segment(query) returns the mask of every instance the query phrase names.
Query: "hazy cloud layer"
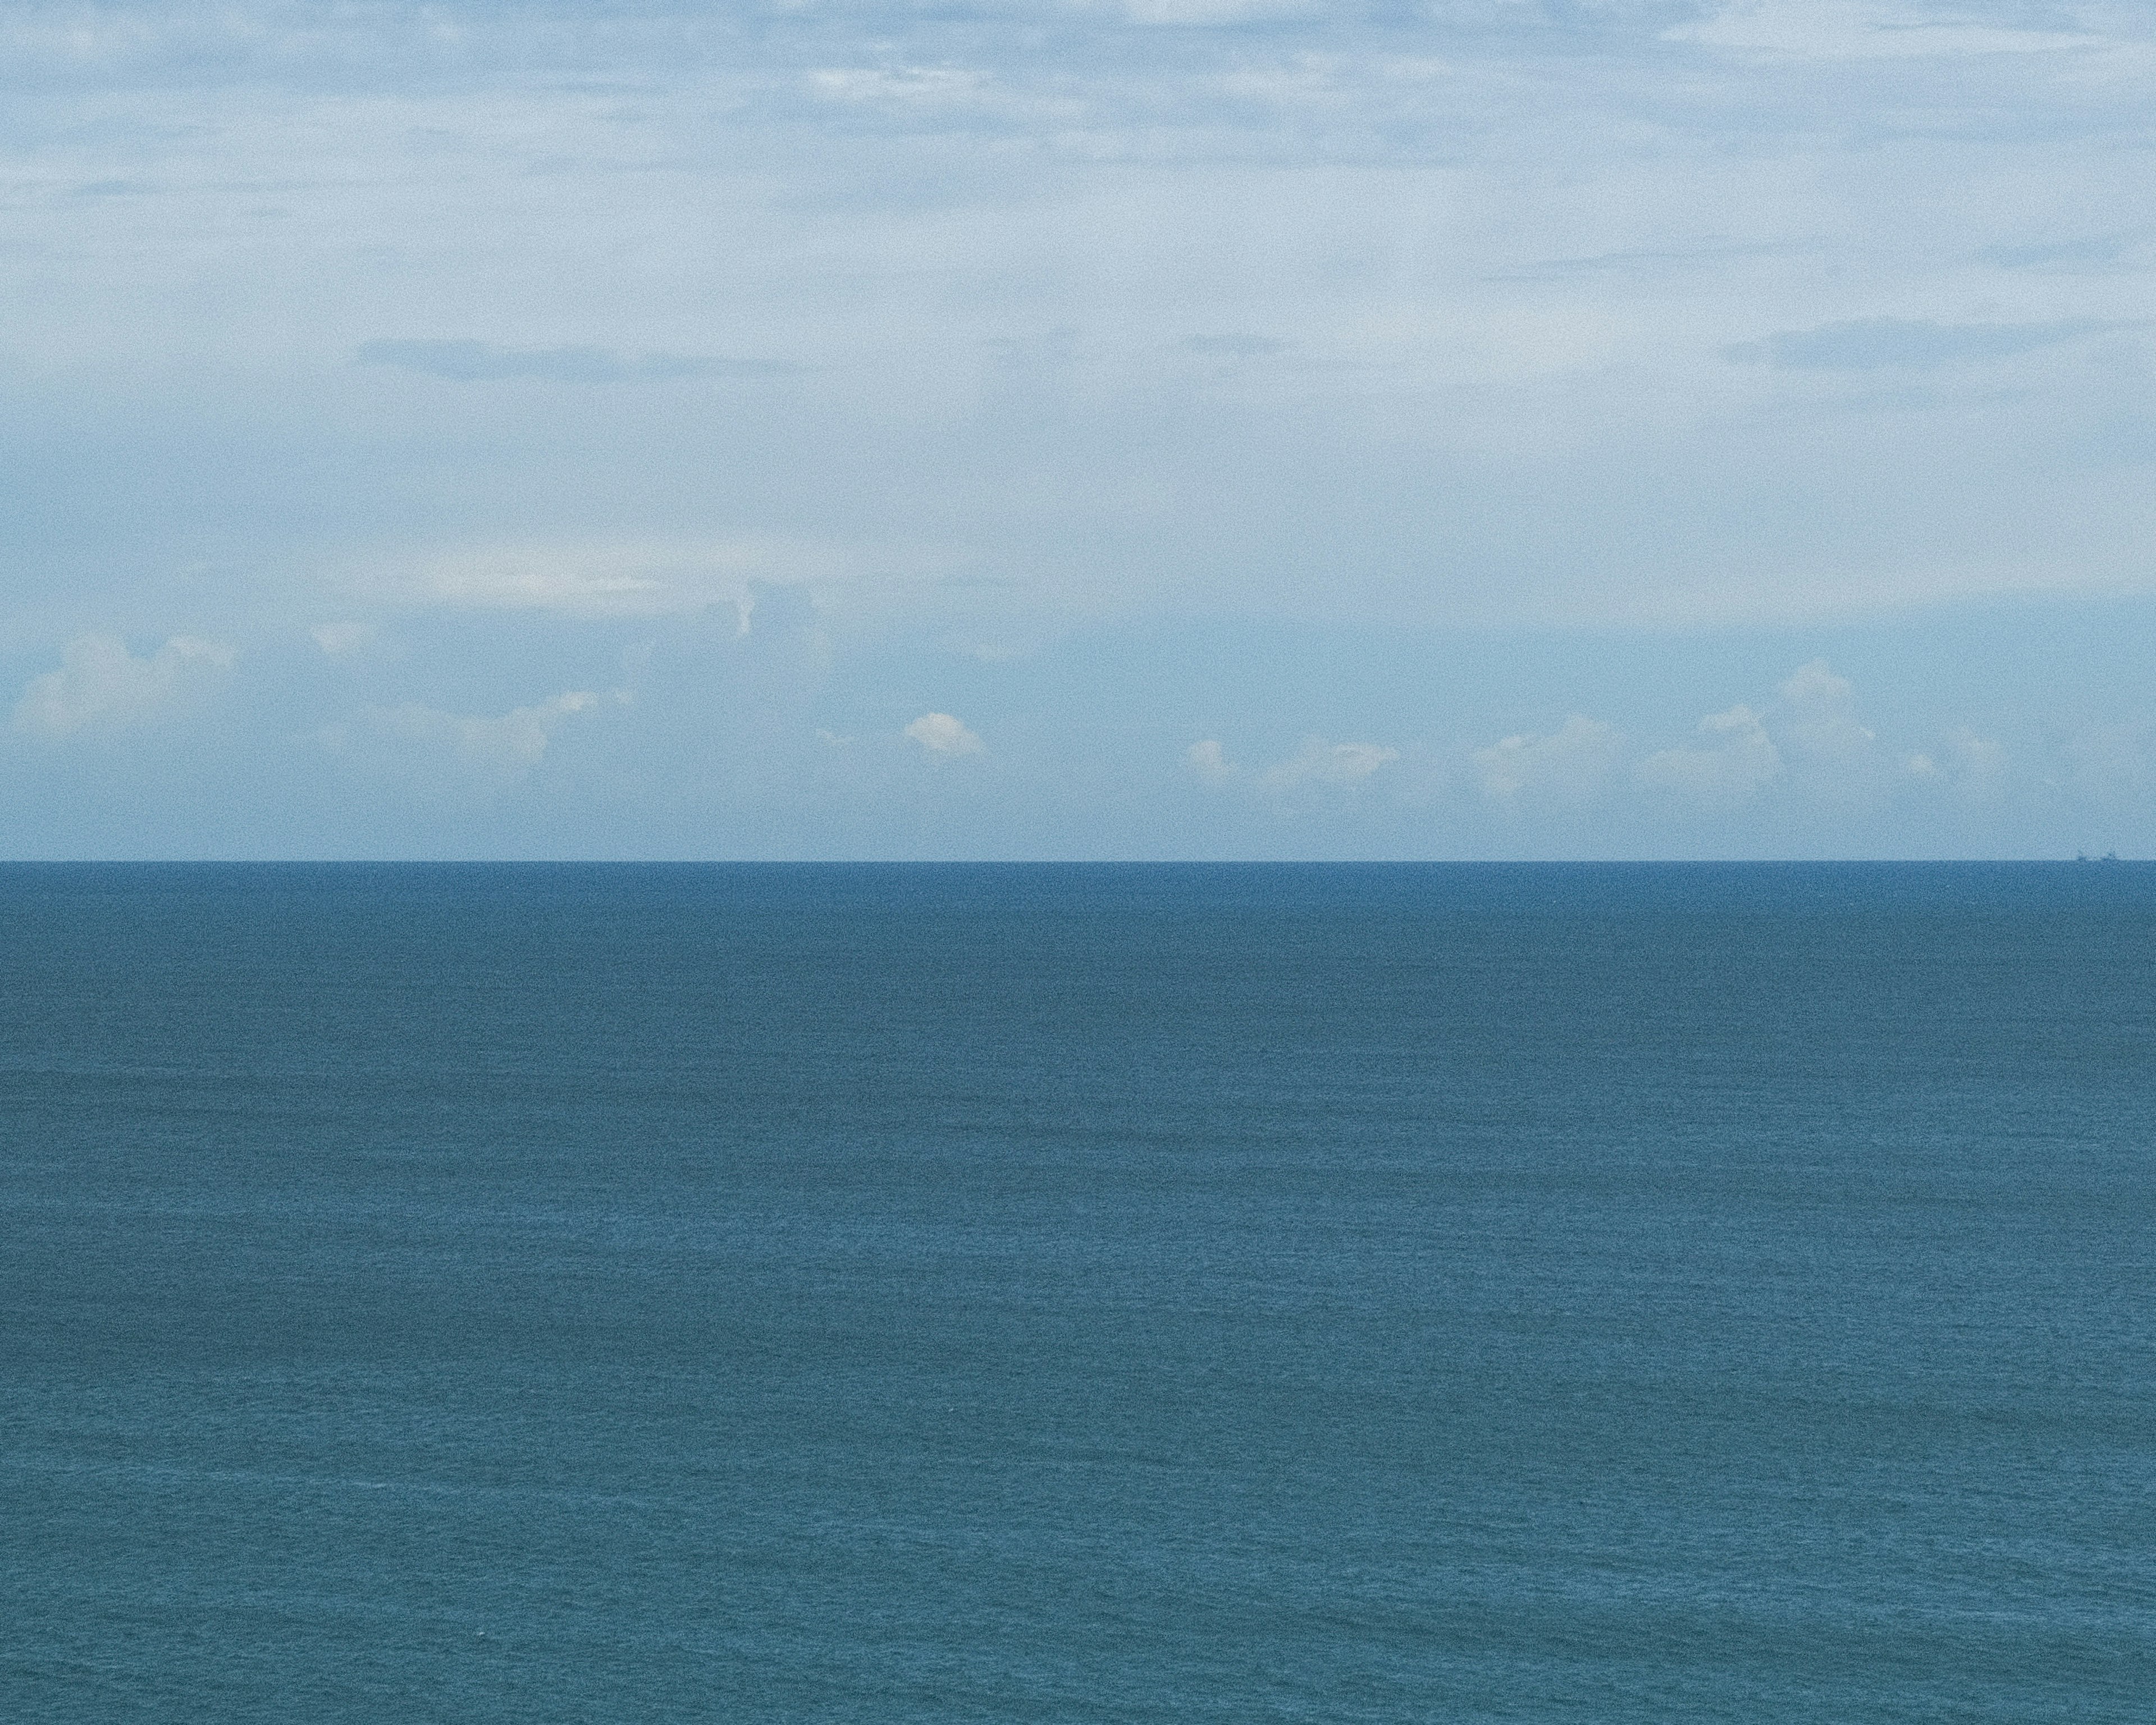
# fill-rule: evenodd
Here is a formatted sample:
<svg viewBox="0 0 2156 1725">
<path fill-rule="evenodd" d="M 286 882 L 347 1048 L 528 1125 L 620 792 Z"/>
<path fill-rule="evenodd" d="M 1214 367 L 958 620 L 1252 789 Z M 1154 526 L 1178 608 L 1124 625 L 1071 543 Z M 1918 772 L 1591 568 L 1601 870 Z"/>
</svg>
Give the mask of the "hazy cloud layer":
<svg viewBox="0 0 2156 1725">
<path fill-rule="evenodd" d="M 2156 20 L 2144 6 L 1984 0 L 1090 0 L 583 6 L 33 3 L 0 18 L 0 194 L 8 205 L 0 404 L 0 662 L 15 699 L 0 748 L 0 802 L 15 849 L 137 844 L 855 852 L 1786 852 L 2153 847 L 2156 437 L 2148 277 L 2156 267 Z"/>
</svg>

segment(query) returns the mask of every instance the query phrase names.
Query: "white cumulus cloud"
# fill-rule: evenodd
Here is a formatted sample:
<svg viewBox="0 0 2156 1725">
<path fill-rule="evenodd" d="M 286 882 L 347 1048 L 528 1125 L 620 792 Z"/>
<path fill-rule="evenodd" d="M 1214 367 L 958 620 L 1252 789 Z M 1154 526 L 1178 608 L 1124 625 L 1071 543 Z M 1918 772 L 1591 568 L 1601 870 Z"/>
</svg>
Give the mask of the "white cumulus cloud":
<svg viewBox="0 0 2156 1725">
<path fill-rule="evenodd" d="M 985 747 L 980 737 L 951 714 L 931 711 L 920 716 L 904 727 L 903 734 L 933 756 L 952 757 L 983 752 Z"/>
<path fill-rule="evenodd" d="M 1774 727 L 1778 742 L 1794 773 L 1814 797 L 1828 801 L 1874 800 L 1890 796 L 1907 769 L 1879 745 L 1876 732 L 1858 720 L 1856 693 L 1851 681 L 1834 672 L 1823 658 L 1804 664 L 1777 688 L 1782 706 Z"/>
<path fill-rule="evenodd" d="M 1857 721 L 1854 687 L 1848 680 L 1835 673 L 1823 658 L 1803 665 L 1777 691 L 1789 711 L 1789 721 L 1782 727 L 1784 742 L 1803 754 L 1824 762 L 1847 763 L 1873 752 L 1876 733 Z"/>
<path fill-rule="evenodd" d="M 1527 798 L 1567 805 L 1590 799 L 1605 783 L 1617 763 L 1624 739 L 1614 726 L 1574 713 L 1554 732 L 1546 735 L 1515 735 L 1474 752 L 1474 758 L 1485 794 L 1508 804 Z"/>
<path fill-rule="evenodd" d="M 525 778 L 545 757 L 555 731 L 566 719 L 598 706 L 600 697 L 593 692 L 571 691 L 496 716 L 458 714 L 417 703 L 370 709 L 358 722 L 332 725 L 320 733 L 322 745 L 337 753 L 378 760 L 400 758 L 408 765 L 449 769 L 453 777 L 502 786 Z"/>
<path fill-rule="evenodd" d="M 1707 743 L 1660 751 L 1643 759 L 1636 770 L 1641 783 L 1706 807 L 1732 808 L 1748 803 L 1784 773 L 1781 752 L 1766 731 L 1761 714 L 1742 704 L 1701 720 L 1698 729 Z"/>
<path fill-rule="evenodd" d="M 1216 785 L 1240 782 L 1277 793 L 1313 784 L 1352 784 L 1364 780 L 1399 756 L 1397 749 L 1368 742 L 1334 743 L 1322 737 L 1312 736 L 1293 753 L 1259 773 L 1252 773 L 1228 758 L 1219 741 L 1208 738 L 1194 743 L 1183 751 L 1183 763 L 1199 778 Z"/>
<path fill-rule="evenodd" d="M 1184 760 L 1191 770 L 1202 778 L 1212 783 L 1221 783 L 1235 776 L 1237 769 L 1225 759 L 1222 744 L 1217 740 L 1209 739 L 1194 742 L 1184 752 Z"/>
<path fill-rule="evenodd" d="M 1384 765 L 1399 758 L 1399 750 L 1367 742 L 1331 743 L 1319 736 L 1307 738 L 1297 752 L 1274 766 L 1265 773 L 1265 783 L 1276 788 L 1286 788 L 1306 783 L 1353 783 L 1367 778 Z"/>
<path fill-rule="evenodd" d="M 228 645 L 191 636 L 174 636 L 147 657 L 136 658 L 119 637 L 88 634 L 67 644 L 59 668 L 33 679 L 15 706 L 13 720 L 17 729 L 56 740 L 90 727 L 115 728 L 138 721 L 182 693 L 187 688 L 230 667 L 237 655 Z"/>
</svg>

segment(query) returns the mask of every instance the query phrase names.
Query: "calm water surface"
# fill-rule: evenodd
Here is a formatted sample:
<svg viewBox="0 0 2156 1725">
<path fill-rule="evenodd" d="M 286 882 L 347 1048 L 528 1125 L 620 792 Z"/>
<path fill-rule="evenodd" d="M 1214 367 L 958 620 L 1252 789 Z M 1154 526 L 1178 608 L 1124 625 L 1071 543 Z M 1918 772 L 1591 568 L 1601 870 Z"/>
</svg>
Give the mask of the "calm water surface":
<svg viewBox="0 0 2156 1725">
<path fill-rule="evenodd" d="M 2156 868 L 2099 865 L 1724 867 L 7 867 L 0 877 L 0 1717 L 48 1722 L 1212 1722 L 2147 1721 L 2156 1681 Z"/>
</svg>

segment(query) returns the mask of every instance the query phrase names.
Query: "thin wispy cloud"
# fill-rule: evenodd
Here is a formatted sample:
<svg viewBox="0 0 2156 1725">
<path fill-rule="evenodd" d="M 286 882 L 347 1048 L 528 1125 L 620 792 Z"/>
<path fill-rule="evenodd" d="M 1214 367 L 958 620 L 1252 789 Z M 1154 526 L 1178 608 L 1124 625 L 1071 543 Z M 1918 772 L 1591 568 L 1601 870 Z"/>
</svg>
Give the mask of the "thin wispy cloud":
<svg viewBox="0 0 2156 1725">
<path fill-rule="evenodd" d="M 1193 335 L 1184 337 L 1178 345 L 1183 351 L 1204 357 L 1241 359 L 1268 357 L 1286 352 L 1291 344 L 1284 339 L 1254 333 L 1229 333 L 1213 335 Z"/>
<path fill-rule="evenodd" d="M 2035 270 L 2091 266 L 2100 268 L 2119 264 L 2148 242 L 2146 234 L 2110 234 L 2063 240 L 1984 246 L 1974 254 L 1982 262 L 2010 270 Z"/>
<path fill-rule="evenodd" d="M 330 574 L 327 584 L 377 603 L 411 608 L 542 613 L 593 619 L 691 614 L 722 608 L 736 616 L 744 634 L 755 608 L 757 584 L 839 574 L 846 566 L 842 548 L 755 539 L 732 542 L 658 539 L 628 542 L 543 540 L 445 547 L 414 555 L 381 555 Z"/>
<path fill-rule="evenodd" d="M 598 384 L 696 379 L 773 377 L 798 368 L 775 362 L 665 352 L 626 355 L 593 347 L 510 347 L 474 340 L 376 339 L 360 344 L 354 357 L 361 365 L 392 367 L 459 383 L 525 378 L 571 384 Z"/>
<path fill-rule="evenodd" d="M 1785 369 L 1865 371 L 1892 368 L 1932 370 L 1956 364 L 2011 357 L 2118 331 L 2146 326 L 2139 321 L 2070 319 L 2035 322 L 1947 322 L 1882 317 L 1852 321 L 1800 331 L 1781 331 L 1758 341 L 1732 344 L 1722 350 L 1727 357 L 1737 362 L 1763 363 Z"/>
</svg>

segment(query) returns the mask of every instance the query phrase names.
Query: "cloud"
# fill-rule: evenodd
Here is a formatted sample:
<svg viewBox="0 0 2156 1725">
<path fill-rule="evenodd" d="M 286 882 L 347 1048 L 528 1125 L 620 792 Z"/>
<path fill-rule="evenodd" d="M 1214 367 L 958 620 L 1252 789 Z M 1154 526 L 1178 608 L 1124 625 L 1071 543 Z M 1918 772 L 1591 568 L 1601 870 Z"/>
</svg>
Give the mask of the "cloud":
<svg viewBox="0 0 2156 1725">
<path fill-rule="evenodd" d="M 1600 276 L 1644 278 L 1774 257 L 1802 250 L 1801 247 L 1788 243 L 1741 243 L 1705 241 L 1693 244 L 1614 252 L 1585 256 L 1552 258 L 1492 271 L 1489 279 L 1496 281 L 1561 281 Z"/>
<path fill-rule="evenodd" d="M 458 383 L 525 377 L 578 385 L 718 377 L 754 377 L 784 375 L 798 368 L 782 363 L 729 357 L 649 352 L 629 357 L 595 347 L 505 347 L 475 340 L 375 340 L 361 343 L 353 355 L 358 364 L 398 368 Z"/>
<path fill-rule="evenodd" d="M 87 728 L 116 729 L 141 720 L 217 672 L 229 669 L 236 656 L 231 647 L 184 634 L 173 637 L 146 658 L 135 658 L 118 637 L 89 634 L 67 644 L 59 668 L 33 679 L 14 707 L 13 719 L 17 729 L 57 741 Z"/>
<path fill-rule="evenodd" d="M 2133 18 L 2075 8 L 2112 36 L 2118 69 L 2049 56 L 1952 69 L 1993 80 L 1968 91 L 1930 67 L 1850 69 L 1862 88 L 1671 44 L 1671 25 L 1711 19 L 1725 37 L 1856 35 L 1871 52 L 1971 43 L 1942 5 L 1722 7 L 1691 0 L 1468 0 L 1285 8 L 1239 0 L 766 6 L 744 34 L 681 4 L 549 9 L 541 28 L 500 8 L 141 5 L 44 9 L 7 40 L 65 146 L 24 153 L 23 350 L 126 376 L 172 478 L 118 506 L 151 557 L 164 521 L 146 497 L 187 498 L 202 522 L 243 519 L 258 567 L 285 565 L 295 510 L 240 511 L 250 461 L 197 463 L 156 392 L 199 393 L 321 487 L 326 559 L 428 534 L 474 540 L 542 516 L 566 534 L 876 531 L 947 542 L 954 564 L 1029 571 L 1017 630 L 1059 607 L 1204 611 L 1217 559 L 1261 609 L 1282 598 L 1328 615 L 1525 619 L 1625 617 L 1724 578 L 1737 526 L 1763 593 L 1799 611 L 1829 567 L 1866 587 L 1999 499 L 1971 478 L 1912 487 L 1820 557 L 1820 515 L 1799 506 L 1876 458 L 1856 437 L 1813 446 L 1799 405 L 1728 431 L 1724 400 L 1680 356 L 1748 336 L 1762 359 L 1809 364 L 1789 284 L 1861 257 L 1868 309 L 2045 321 L 2132 316 L 2130 282 L 2086 300 L 2050 279 L 1985 277 L 1979 249 L 2138 219 L 2112 195 L 2138 139 Z M 2001 482 L 2056 545 L 2003 547 L 2071 583 L 2137 526 L 2124 498 L 2057 509 L 2056 463 Z M 1070 395 L 982 378 L 997 336 L 1073 330 L 1036 357 L 1068 362 Z M 801 364 L 752 429 L 670 378 L 774 372 Z M 1947 427 L 1973 476 L 2028 435 L 2025 412 L 1990 404 Z M 536 593 L 542 605 L 632 609 L 657 598 L 567 581 Z M 1472 491 L 1479 503 L 1423 555 L 1409 555 L 1432 496 Z M 290 439 L 265 403 L 320 389 L 326 411 Z M 57 203 L 59 187 L 140 186 L 126 207 Z M 1942 543 L 1939 583 L 1958 593 L 1991 575 Z M 1340 576 L 1311 593 L 1292 546 L 1308 535 Z M 986 104 L 978 147 L 947 159 L 963 104 Z M 1373 486 L 1368 451 L 1394 449 L 1411 484 Z M 574 413 L 534 414 L 533 387 L 578 394 Z M 342 461 L 330 455 L 361 402 L 371 428 Z M 216 235 L 277 233 L 259 263 Z M 100 120 L 105 89 L 126 90 L 127 125 Z M 1979 23 L 2029 13 L 1986 0 L 1960 13 Z M 2043 197 L 2030 196 L 2026 140 L 2041 136 Z M 1524 297 L 1505 277 L 1538 268 L 1556 277 Z M 1132 18 L 1237 27 L 1149 32 Z M 276 100 L 222 102 L 234 80 Z M 1158 521 L 1124 542 L 1135 501 Z"/>
<path fill-rule="evenodd" d="M 2029 29 L 1982 22 L 1974 8 L 1948 10 L 1918 3 L 1892 4 L 1891 0 L 1728 0 L 1701 19 L 1668 31 L 1667 39 L 1765 56 L 1804 59 L 1894 59 L 2054 53 L 2095 45 L 2102 38 L 2076 31 Z"/>
<path fill-rule="evenodd" d="M 461 547 L 346 572 L 337 583 L 371 602 L 481 610 L 526 610 L 585 617 L 649 617 L 696 612 L 715 606 L 733 607 L 741 634 L 748 634 L 756 607 L 778 587 L 837 568 L 839 559 L 824 548 L 777 540 L 530 542 Z"/>
<path fill-rule="evenodd" d="M 1142 25 L 1195 27 L 1244 24 L 1305 18 L 1322 11 L 1316 0 L 1124 0 L 1124 10 L 1132 22 Z"/>
<path fill-rule="evenodd" d="M 1784 742 L 1795 752 L 1815 761 L 1843 767 L 1875 752 L 1876 733 L 1856 718 L 1855 689 L 1849 680 L 1833 671 L 1825 659 L 1815 659 L 1799 667 L 1778 687 L 1778 694 L 1790 714 L 1781 731 Z"/>
<path fill-rule="evenodd" d="M 1604 788 L 1619 760 L 1623 740 L 1620 732 L 1606 723 L 1574 714 L 1557 732 L 1546 735 L 1515 735 L 1476 752 L 1473 757 L 1485 794 L 1508 804 L 1527 798 L 1567 805 L 1589 801 Z"/>
<path fill-rule="evenodd" d="M 1881 746 L 1875 731 L 1861 721 L 1854 685 L 1822 658 L 1804 662 L 1777 685 L 1774 700 L 1764 711 L 1741 704 L 1700 721 L 1701 743 L 1656 752 L 1638 763 L 1635 775 L 1640 784 L 1702 809 L 1733 810 L 1750 803 L 1771 786 L 1787 807 L 1808 809 L 1814 815 L 1886 800 L 1913 783 L 1955 783 L 1996 769 L 1985 745 L 1950 740 L 1943 747 L 1943 761 L 1933 754 L 1894 756 Z"/>
<path fill-rule="evenodd" d="M 1185 337 L 1178 345 L 1183 351 L 1204 357 L 1237 358 L 1251 358 L 1278 354 L 1286 350 L 1290 344 L 1282 339 L 1252 333 L 1225 333 L 1213 335 L 1194 334 Z"/>
<path fill-rule="evenodd" d="M 341 657 L 356 651 L 372 642 L 376 634 L 375 625 L 367 623 L 345 621 L 315 625 L 308 633 L 323 654 L 331 657 Z"/>
<path fill-rule="evenodd" d="M 1778 693 L 1786 701 L 1801 706 L 1846 706 L 1854 698 L 1854 685 L 1846 679 L 1834 672 L 1826 659 L 1818 658 L 1802 665 L 1778 686 Z"/>
<path fill-rule="evenodd" d="M 1194 742 L 1184 752 L 1184 759 L 1190 770 L 1209 783 L 1223 783 L 1235 776 L 1236 769 L 1225 760 L 1221 742 L 1209 739 Z"/>
<path fill-rule="evenodd" d="M 331 725 L 319 733 L 322 746 L 340 755 L 448 772 L 465 780 L 495 788 L 521 781 L 544 758 L 555 732 L 565 720 L 599 706 L 599 695 L 578 690 L 496 716 L 464 715 L 414 703 L 368 709 L 357 721 Z"/>
<path fill-rule="evenodd" d="M 1202 780 L 1218 784 L 1247 781 L 1266 791 L 1282 792 L 1312 784 L 1351 784 L 1362 782 L 1400 756 L 1397 749 L 1367 742 L 1332 743 L 1320 736 L 1307 737 L 1296 752 L 1254 777 L 1226 758 L 1221 742 L 1210 738 L 1191 744 L 1182 755 L 1187 768 Z"/>
<path fill-rule="evenodd" d="M 1641 813 L 1651 814 L 1657 799 L 1667 812 L 1738 814 L 1756 805 L 1818 828 L 1857 814 L 1876 814 L 1906 797 L 1922 799 L 1911 807 L 1957 807 L 1968 814 L 1997 808 L 2011 788 L 2007 755 L 1999 744 L 1964 726 L 1949 728 L 1922 750 L 1891 750 L 1860 717 L 1856 688 L 1822 658 L 1804 662 L 1776 685 L 1774 699 L 1761 708 L 1740 704 L 1701 720 L 1696 742 L 1654 752 L 1635 762 L 1630 779 L 1647 798 Z M 1486 749 L 1477 757 L 1488 772 L 1509 766 L 1510 756 Z"/>
<path fill-rule="evenodd" d="M 1970 811 L 1997 806 L 2008 787 L 2009 763 L 2002 745 L 1966 727 L 1956 727 L 1945 734 L 1937 748 L 1909 755 L 1902 766 L 1913 782 L 1944 789 L 1954 803 Z"/>
<path fill-rule="evenodd" d="M 1701 720 L 1697 732 L 1712 741 L 1703 746 L 1690 746 L 1656 752 L 1640 762 L 1635 773 L 1640 783 L 1702 807 L 1731 809 L 1744 806 L 1784 773 L 1781 752 L 1767 732 L 1761 714 L 1742 704 Z"/>
<path fill-rule="evenodd" d="M 1805 663 L 1779 685 L 1775 737 L 1792 774 L 1792 786 L 1820 806 L 1886 801 L 1912 777 L 1925 778 L 1908 757 L 1897 758 L 1881 746 L 1876 732 L 1859 719 L 1856 689 L 1821 658 Z"/>
<path fill-rule="evenodd" d="M 1894 367 L 1928 370 L 1958 363 L 2012 357 L 2096 335 L 2141 326 L 2137 322 L 2079 319 L 2019 323 L 1950 323 L 1881 317 L 1835 323 L 1804 331 L 1784 331 L 1723 348 L 1724 356 L 1735 362 L 1761 363 L 1783 369 L 1864 371 Z"/>
<path fill-rule="evenodd" d="M 1399 758 L 1398 749 L 1365 742 L 1330 743 L 1319 736 L 1308 737 L 1296 752 L 1266 770 L 1263 782 L 1271 788 L 1287 788 L 1306 783 L 1351 784 L 1366 779 L 1384 765 Z"/>
<path fill-rule="evenodd" d="M 931 711 L 920 716 L 904 727 L 903 733 L 932 756 L 953 757 L 983 752 L 985 747 L 980 737 L 951 714 Z"/>
<path fill-rule="evenodd" d="M 1979 248 L 1974 254 L 1984 261 L 2007 270 L 2042 270 L 2053 266 L 2109 265 L 2119 263 L 2140 244 L 2140 236 L 2123 234 L 2087 237 L 2071 240 L 1993 245 Z"/>
<path fill-rule="evenodd" d="M 2107 0 L 1392 0 L 1301 8 L 1223 0 L 778 0 L 763 8 L 418 6 L 129 3 L 18 8 L 0 27 L 24 111 L 11 156 L 12 465 L 33 495 L 0 614 L 8 639 L 51 642 L 8 682 L 18 696 L 71 635 L 112 629 L 153 590 L 187 596 L 155 636 L 239 617 L 294 656 L 219 698 L 217 771 L 262 803 L 261 833 L 317 818 L 262 772 L 292 730 L 346 718 L 355 748 L 518 760 L 461 730 L 548 691 L 615 682 L 609 655 L 633 636 L 657 643 L 635 709 L 563 717 L 537 769 L 562 847 L 737 842 L 675 812 L 771 764 L 769 844 L 880 851 L 917 810 L 855 793 L 927 745 L 890 721 L 929 689 L 991 722 L 998 762 L 911 759 L 922 784 L 1015 768 L 1007 696 L 1056 748 L 945 835 L 952 846 L 1204 848 L 1272 805 L 1346 848 L 1449 844 L 1431 821 L 1539 842 L 1681 849 L 1686 798 L 1752 782 L 1756 829 L 1786 837 L 1845 770 L 1946 819 L 1960 723 L 2015 738 L 2010 809 L 2074 796 L 2064 758 L 2028 739 L 2149 711 L 2141 649 L 2079 652 L 2075 594 L 2112 594 L 2139 630 L 2151 587 L 2135 365 L 2156 227 L 2140 208 L 2151 15 Z M 1876 711 L 1774 685 L 1830 638 L 1847 665 L 1887 665 Z M 352 687 L 339 619 L 376 619 L 409 681 Z M 813 584 L 829 649 L 779 630 L 755 578 Z M 1042 644 L 1025 678 L 952 665 L 951 642 Z M 1591 657 L 1596 709 L 1634 740 L 1577 732 L 1564 699 Z M 1374 742 L 1294 752 L 1308 729 L 1424 740 L 1391 763 Z M 1902 641 L 1810 626 L 1884 609 Z M 1758 734 L 1691 727 L 1743 698 Z M 588 802 L 567 768 L 620 747 Z M 1712 680 L 1760 651 L 1775 673 L 1723 690 Z M 1866 410 L 1821 418 L 1818 397 L 1856 385 Z M 367 719 L 412 696 L 458 712 Z"/>
</svg>

